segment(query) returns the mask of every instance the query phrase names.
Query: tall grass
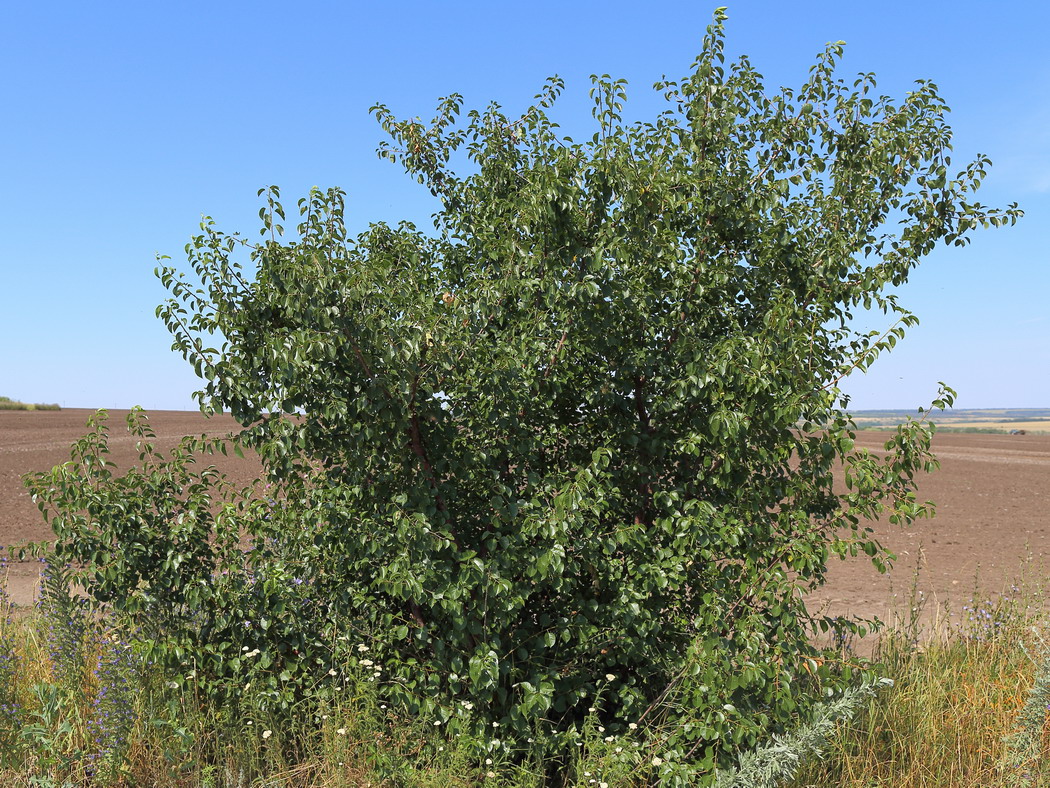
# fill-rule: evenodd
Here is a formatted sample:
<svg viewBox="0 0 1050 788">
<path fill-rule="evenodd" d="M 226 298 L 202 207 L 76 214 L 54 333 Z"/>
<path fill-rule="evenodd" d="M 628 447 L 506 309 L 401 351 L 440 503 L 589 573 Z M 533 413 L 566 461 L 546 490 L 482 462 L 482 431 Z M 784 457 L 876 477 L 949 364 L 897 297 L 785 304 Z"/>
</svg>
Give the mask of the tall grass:
<svg viewBox="0 0 1050 788">
<path fill-rule="evenodd" d="M 881 635 L 872 658 L 881 665 L 883 675 L 894 681 L 893 691 L 870 698 L 862 712 L 841 726 L 822 760 L 809 762 L 793 786 L 891 787 L 900 788 L 1027 786 L 1050 785 L 1050 752 L 1047 748 L 1046 704 L 1031 710 L 1027 721 L 1020 717 L 1037 671 L 1046 671 L 1039 647 L 1048 623 L 1041 592 L 1017 590 L 994 601 L 977 597 L 958 611 L 957 621 L 947 609 L 926 632 L 920 625 L 921 605 L 910 608 L 893 629 Z"/>
<path fill-rule="evenodd" d="M 363 673 L 348 665 L 340 669 L 344 684 L 335 696 L 297 716 L 274 718 L 242 698 L 218 708 L 203 703 L 191 664 L 177 682 L 150 669 L 144 643 L 120 628 L 118 620 L 93 620 L 86 628 L 68 600 L 48 598 L 69 589 L 51 573 L 41 606 L 0 619 L 0 786 L 155 786 L 163 788 L 261 786 L 288 788 L 397 785 L 419 788 L 467 788 L 474 785 L 537 788 L 545 784 L 547 765 L 541 757 L 510 758 L 500 755 L 479 759 L 476 754 L 492 742 L 449 739 L 434 721 L 398 715 L 381 701 L 371 669 Z M 592 720 L 572 757 L 571 786 L 647 785 L 651 757 L 639 742 L 603 736 L 605 730 Z"/>
</svg>

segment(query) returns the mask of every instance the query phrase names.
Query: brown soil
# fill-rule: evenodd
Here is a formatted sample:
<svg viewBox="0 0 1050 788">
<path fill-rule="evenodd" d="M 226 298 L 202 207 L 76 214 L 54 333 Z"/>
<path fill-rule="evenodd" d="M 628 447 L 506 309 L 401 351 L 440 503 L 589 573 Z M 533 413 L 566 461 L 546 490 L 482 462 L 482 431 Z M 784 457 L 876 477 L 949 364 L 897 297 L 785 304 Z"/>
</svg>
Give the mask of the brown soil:
<svg viewBox="0 0 1050 788">
<path fill-rule="evenodd" d="M 948 600 L 958 609 L 970 600 L 978 573 L 980 588 L 992 594 L 1016 584 L 1023 563 L 1028 557 L 1039 572 L 1050 555 L 1050 434 L 1020 436 L 940 433 L 933 444 L 943 465 L 940 471 L 920 480 L 919 497 L 938 502 L 937 516 L 931 521 L 923 520 L 906 529 L 881 522 L 875 526 L 881 542 L 899 556 L 894 569 L 882 576 L 864 559 L 832 563 L 830 583 L 811 598 L 813 607 L 826 607 L 830 614 L 886 615 L 896 594 L 899 600 L 909 594 L 918 568 L 917 585 L 934 607 Z M 46 469 L 67 460 L 70 443 L 84 433 L 88 410 L 65 410 L 58 412 L 0 411 L 0 545 L 49 539 L 49 531 L 20 482 L 22 473 Z M 185 434 L 222 434 L 237 426 L 228 415 L 206 420 L 197 412 L 150 412 L 150 417 L 161 451 L 169 449 Z M 112 459 L 124 468 L 137 461 L 134 439 L 124 431 L 125 410 L 110 413 Z M 9 588 L 13 600 L 22 605 L 31 602 L 37 579 L 37 563 L 10 564 Z M 239 484 L 247 483 L 260 474 L 256 460 L 218 457 L 214 462 Z M 858 433 L 858 444 L 878 450 L 888 435 L 874 431 Z"/>
<path fill-rule="evenodd" d="M 813 595 L 811 608 L 827 605 L 829 613 L 888 618 L 893 607 L 899 613 L 914 590 L 926 599 L 926 620 L 947 602 L 957 616 L 970 601 L 977 586 L 980 594 L 994 597 L 1020 583 L 1025 565 L 1035 581 L 1043 579 L 1050 555 L 1050 435 L 1010 435 L 938 433 L 932 446 L 941 462 L 941 469 L 919 480 L 918 498 L 936 502 L 936 516 L 931 520 L 920 520 L 906 528 L 883 522 L 875 524 L 877 538 L 898 557 L 891 571 L 881 576 L 869 562 L 859 559 L 831 563 L 829 584 Z M 858 444 L 878 451 L 890 433 L 859 431 Z"/>
</svg>

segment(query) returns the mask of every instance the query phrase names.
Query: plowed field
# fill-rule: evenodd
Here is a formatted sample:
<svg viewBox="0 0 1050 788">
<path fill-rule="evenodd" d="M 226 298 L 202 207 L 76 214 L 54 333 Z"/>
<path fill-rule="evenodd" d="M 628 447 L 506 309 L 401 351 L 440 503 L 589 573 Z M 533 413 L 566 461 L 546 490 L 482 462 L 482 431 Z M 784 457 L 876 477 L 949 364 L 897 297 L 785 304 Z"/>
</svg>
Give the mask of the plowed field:
<svg viewBox="0 0 1050 788">
<path fill-rule="evenodd" d="M 927 600 L 926 618 L 947 600 L 956 612 L 969 602 L 977 584 L 981 593 L 993 596 L 1010 590 L 1019 580 L 1025 561 L 1032 575 L 1045 577 L 1050 557 L 1050 435 L 1010 435 L 937 433 L 933 446 L 942 469 L 919 480 L 918 496 L 937 503 L 937 515 L 931 520 L 920 520 L 907 529 L 885 523 L 875 524 L 879 540 L 899 557 L 892 571 L 881 576 L 864 560 L 833 561 L 830 582 L 815 595 L 814 604 L 827 604 L 833 614 L 852 612 L 859 615 L 878 615 L 885 618 L 896 594 L 898 608 L 910 593 L 918 570 L 916 591 L 922 591 Z M 878 450 L 889 433 L 858 431 L 858 444 Z"/>
<path fill-rule="evenodd" d="M 1015 583 L 1024 558 L 1031 556 L 1034 568 L 1041 569 L 1050 555 L 1050 435 L 1023 436 L 940 433 L 934 443 L 943 469 L 921 480 L 919 496 L 938 502 L 938 514 L 933 521 L 921 521 L 907 530 L 884 523 L 875 525 L 881 541 L 900 556 L 894 569 L 884 577 L 862 559 L 833 563 L 830 582 L 811 602 L 836 614 L 885 615 L 894 595 L 906 595 L 918 566 L 918 588 L 937 603 L 950 599 L 956 607 L 966 604 L 972 592 L 976 575 L 983 590 L 993 594 Z M 83 433 L 89 410 L 65 410 L 58 412 L 0 411 L 0 545 L 49 538 L 49 531 L 19 480 L 22 473 L 47 469 L 68 459 L 69 444 Z M 154 412 L 150 414 L 161 450 L 170 449 L 183 434 L 224 433 L 236 426 L 229 416 L 206 420 L 196 412 Z M 124 430 L 125 411 L 111 412 L 112 459 L 124 468 L 136 460 L 134 441 Z M 36 563 L 10 565 L 9 589 L 16 603 L 31 602 L 37 578 Z M 258 465 L 252 459 L 218 457 L 216 462 L 235 482 L 246 483 L 258 475 Z M 877 449 L 886 438 L 885 433 L 859 431 L 858 443 Z"/>
</svg>

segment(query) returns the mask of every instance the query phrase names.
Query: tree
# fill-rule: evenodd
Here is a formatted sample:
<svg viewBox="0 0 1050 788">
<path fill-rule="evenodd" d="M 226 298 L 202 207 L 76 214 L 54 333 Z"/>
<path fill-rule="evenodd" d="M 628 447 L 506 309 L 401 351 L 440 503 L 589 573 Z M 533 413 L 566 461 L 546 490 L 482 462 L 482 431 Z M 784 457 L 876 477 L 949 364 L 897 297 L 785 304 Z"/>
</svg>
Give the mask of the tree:
<svg viewBox="0 0 1050 788">
<path fill-rule="evenodd" d="M 285 241 L 279 190 L 266 189 L 261 242 L 225 234 L 208 219 L 186 251 L 201 286 L 167 266 L 158 272 L 173 297 L 157 310 L 206 384 L 198 394 L 203 410 L 231 409 L 279 487 L 272 519 L 247 526 L 272 561 L 294 561 L 333 622 L 362 640 L 384 667 L 384 691 L 405 707 L 456 726 L 466 705 L 513 743 L 537 731 L 567 736 L 594 707 L 612 733 L 636 723 L 663 730 L 663 750 L 701 775 L 807 711 L 815 684 L 835 686 L 835 672 L 809 637 L 814 627 L 832 625 L 808 613 L 803 595 L 823 582 L 829 557 L 866 554 L 881 568 L 888 558 L 865 523 L 880 516 L 908 523 L 930 510 L 915 501 L 913 475 L 934 466 L 923 420 L 901 425 L 884 458 L 857 448 L 840 381 L 891 348 L 916 319 L 889 293 L 938 242 L 963 245 L 974 227 L 1012 223 L 1021 213 L 971 201 L 990 163 L 982 156 L 952 175 L 947 108 L 933 83 L 923 81 L 901 101 L 876 96 L 872 74 L 847 83 L 833 75 L 842 44 L 829 45 L 799 89 L 769 93 L 747 58 L 725 65 L 720 10 L 688 77 L 656 84 L 668 109 L 649 122 L 623 122 L 624 81 L 593 78 L 595 135 L 582 143 L 563 137 L 547 114 L 564 86 L 551 78 L 531 109 L 513 119 L 494 104 L 459 123 L 461 97 L 444 98 L 432 123 L 397 119 L 381 104 L 372 111 L 394 141 L 380 150 L 440 199 L 433 232 L 376 223 L 355 239 L 345 229 L 341 190 L 313 191 L 299 203 L 297 234 Z M 884 333 L 857 333 L 851 320 L 861 308 L 881 310 L 892 322 Z M 849 491 L 832 487 L 840 466 Z"/>
</svg>

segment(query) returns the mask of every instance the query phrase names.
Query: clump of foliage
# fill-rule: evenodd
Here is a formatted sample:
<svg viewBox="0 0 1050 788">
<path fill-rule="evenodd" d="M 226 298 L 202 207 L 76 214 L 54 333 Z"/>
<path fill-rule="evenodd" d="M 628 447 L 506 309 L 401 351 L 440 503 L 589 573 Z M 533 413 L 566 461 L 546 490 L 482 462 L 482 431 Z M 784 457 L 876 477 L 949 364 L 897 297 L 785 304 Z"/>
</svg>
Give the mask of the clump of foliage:
<svg viewBox="0 0 1050 788">
<path fill-rule="evenodd" d="M 768 93 L 747 57 L 727 67 L 720 10 L 689 75 L 656 84 L 668 108 L 650 122 L 624 122 L 625 84 L 603 76 L 593 79 L 595 134 L 581 143 L 560 135 L 548 113 L 563 88 L 554 78 L 520 118 L 492 105 L 459 123 L 461 97 L 444 98 L 430 125 L 372 109 L 394 142 L 379 149 L 439 198 L 434 232 L 377 224 L 350 238 L 341 190 L 314 190 L 299 202 L 300 219 L 289 241 L 278 188 L 265 189 L 260 242 L 224 233 L 209 219 L 186 249 L 195 280 L 165 266 L 158 273 L 173 297 L 158 309 L 178 348 L 206 382 L 198 395 L 203 411 L 229 410 L 244 427 L 237 439 L 259 452 L 273 485 L 264 495 L 226 495 L 212 472 L 190 470 L 188 449 L 116 479 L 104 467 L 104 430 L 89 436 L 80 460 L 32 482 L 43 506 L 52 505 L 60 558 L 84 563 L 95 598 L 165 626 L 155 654 L 211 678 L 216 698 L 240 697 L 249 672 L 269 710 L 296 710 L 345 661 L 368 666 L 388 701 L 451 731 L 486 732 L 490 751 L 511 754 L 534 740 L 557 751 L 578 739 L 589 713 L 611 734 L 649 730 L 659 777 L 709 781 L 739 753 L 810 718 L 816 699 L 855 680 L 809 640 L 813 628 L 834 625 L 807 612 L 804 593 L 823 582 L 829 557 L 865 554 L 882 569 L 888 556 L 863 523 L 880 515 L 905 524 L 931 511 L 914 498 L 914 474 L 934 468 L 924 418 L 901 425 L 881 457 L 857 447 L 840 381 L 890 349 L 916 319 L 889 293 L 938 242 L 965 244 L 972 228 L 1013 222 L 1020 211 L 990 209 L 971 199 L 989 164 L 983 156 L 954 173 L 945 105 L 932 82 L 922 82 L 900 102 L 877 94 L 871 74 L 847 83 L 834 75 L 841 44 L 829 45 L 799 89 Z M 859 309 L 882 310 L 891 324 L 884 333 L 858 333 L 850 320 Z M 833 489 L 834 469 L 843 468 L 847 492 Z"/>
<path fill-rule="evenodd" d="M 20 709 L 15 689 L 15 679 L 19 666 L 19 660 L 11 630 L 11 601 L 6 589 L 6 575 L 7 567 L 6 556 L 0 555 L 0 753 L 3 753 L 13 747 L 15 732 L 18 726 Z M 0 765 L 4 757 L 0 754 Z"/>
<path fill-rule="evenodd" d="M 15 410 L 28 411 L 41 410 L 50 411 L 59 410 L 62 408 L 57 404 L 25 403 L 0 395 L 0 410 Z"/>
</svg>

